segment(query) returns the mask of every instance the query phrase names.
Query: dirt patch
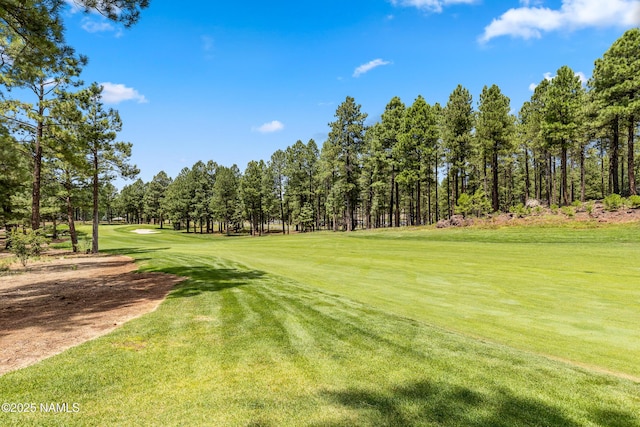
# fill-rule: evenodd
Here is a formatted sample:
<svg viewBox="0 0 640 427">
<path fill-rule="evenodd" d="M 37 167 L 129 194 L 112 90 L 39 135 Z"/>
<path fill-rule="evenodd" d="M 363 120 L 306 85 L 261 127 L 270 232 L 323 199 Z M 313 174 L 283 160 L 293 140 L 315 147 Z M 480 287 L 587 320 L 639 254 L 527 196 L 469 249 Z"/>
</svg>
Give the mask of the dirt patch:
<svg viewBox="0 0 640 427">
<path fill-rule="evenodd" d="M 544 225 L 563 224 L 571 222 L 598 224 L 618 224 L 640 222 L 640 208 L 621 209 L 614 211 L 605 210 L 601 201 L 596 201 L 591 207 L 589 212 L 585 206 L 576 207 L 572 206 L 555 209 L 551 209 L 541 206 L 527 214 L 519 213 L 497 213 L 478 218 L 472 216 L 464 217 L 456 214 L 449 219 L 440 220 L 437 224 L 437 228 L 476 226 L 481 227 L 498 227 L 514 225 Z"/>
<path fill-rule="evenodd" d="M 133 273 L 137 268 L 132 259 L 124 256 L 76 256 L 63 258 L 59 257 L 29 264 L 27 272 L 14 270 L 0 278 L 0 374 L 30 365 L 86 341 L 108 333 L 123 323 L 155 309 L 173 287 L 185 278 L 161 273 Z"/>
</svg>

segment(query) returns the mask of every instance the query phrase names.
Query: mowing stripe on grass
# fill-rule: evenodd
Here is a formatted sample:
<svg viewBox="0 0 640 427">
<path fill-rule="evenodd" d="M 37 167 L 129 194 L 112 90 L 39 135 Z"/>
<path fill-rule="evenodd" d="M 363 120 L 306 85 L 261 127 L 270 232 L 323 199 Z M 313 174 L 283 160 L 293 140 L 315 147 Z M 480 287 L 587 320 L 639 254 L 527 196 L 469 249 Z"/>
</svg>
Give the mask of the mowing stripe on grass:
<svg viewBox="0 0 640 427">
<path fill-rule="evenodd" d="M 1 425 L 255 425 L 390 425 L 493 426 L 534 425 L 574 426 L 589 425 L 640 425 L 640 385 L 592 373 L 500 346 L 486 344 L 409 319 L 395 316 L 336 294 L 327 293 L 289 279 L 248 270 L 234 263 L 203 255 L 189 257 L 194 278 L 182 283 L 157 311 L 129 323 L 116 332 L 31 367 L 0 377 L 0 392 L 6 401 L 78 401 L 82 410 L 76 414 L 0 414 Z M 171 258 L 184 261 L 184 253 Z M 226 273 L 214 274 L 220 268 Z"/>
<path fill-rule="evenodd" d="M 580 426 L 640 426 L 640 384 L 551 361 L 527 352 L 478 340 L 446 330 L 458 329 L 456 307 L 476 308 L 478 317 L 485 308 L 522 315 L 527 304 L 540 308 L 554 299 L 544 294 L 563 289 L 554 285 L 528 294 L 526 286 L 502 287 L 497 282 L 481 283 L 491 276 L 485 268 L 475 278 L 466 271 L 448 276 L 454 266 L 429 263 L 427 256 L 412 255 L 414 249 L 469 250 L 465 263 L 482 256 L 483 243 L 456 245 L 451 242 L 431 246 L 416 238 L 417 246 L 392 235 L 371 246 L 353 243 L 364 240 L 341 236 L 296 236 L 291 239 L 220 239 L 167 232 L 133 239 L 124 227 L 109 229 L 104 246 L 114 248 L 142 259 L 143 269 L 177 273 L 191 278 L 179 285 L 156 311 L 133 321 L 113 333 L 28 368 L 0 377 L 0 394 L 7 402 L 79 402 L 80 413 L 0 413 L 0 425 L 289 425 L 506 426 L 529 425 Z M 366 256 L 381 257 L 381 245 L 407 257 L 392 272 L 393 264 L 368 263 Z M 242 253 L 243 248 L 268 259 L 277 258 L 284 274 L 273 274 Z M 330 252 L 348 254 L 312 276 L 298 257 L 307 257 L 308 263 L 326 264 Z M 585 300 L 579 289 L 568 288 L 560 298 L 573 296 L 577 303 Z M 450 304 L 447 317 L 439 316 L 433 300 Z M 369 271 L 366 281 L 346 272 L 351 267 Z M 628 334 L 623 317 L 617 331 L 606 323 L 607 333 Z M 492 298 L 510 300 L 497 307 L 485 303 Z M 517 325 L 504 336 L 515 338 L 523 324 Z M 472 305 L 463 291 L 475 291 L 476 304 Z M 397 308 L 404 304 L 416 306 L 408 315 Z M 436 327 L 429 325 L 445 318 L 452 323 Z M 615 294 L 602 304 L 614 304 L 621 297 Z M 388 281 L 387 292 L 381 283 L 393 276 L 402 280 Z M 633 302 L 615 312 L 625 314 Z M 446 285 L 461 280 L 464 286 Z M 434 287 L 431 276 L 442 282 Z M 550 309 L 549 317 L 562 314 Z M 420 291 L 430 296 L 420 301 Z M 227 259 L 238 258 L 242 264 Z"/>
</svg>

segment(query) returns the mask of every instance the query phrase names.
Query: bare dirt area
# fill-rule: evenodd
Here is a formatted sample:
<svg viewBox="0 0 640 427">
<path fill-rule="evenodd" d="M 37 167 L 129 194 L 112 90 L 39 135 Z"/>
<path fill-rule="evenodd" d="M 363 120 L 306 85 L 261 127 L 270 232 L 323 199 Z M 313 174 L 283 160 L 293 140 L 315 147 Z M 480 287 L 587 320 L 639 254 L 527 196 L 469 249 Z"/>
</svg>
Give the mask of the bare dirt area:
<svg viewBox="0 0 640 427">
<path fill-rule="evenodd" d="M 513 225 L 545 225 L 567 223 L 572 222 L 598 224 L 618 224 L 640 222 L 640 208 L 631 208 L 612 211 L 605 210 L 602 202 L 596 201 L 589 213 L 585 207 L 569 207 L 552 210 L 546 207 L 540 207 L 539 213 L 534 211 L 528 214 L 506 213 L 492 214 L 479 218 L 471 216 L 454 215 L 449 219 L 440 220 L 436 228 L 476 226 L 483 227 L 499 227 Z"/>
<path fill-rule="evenodd" d="M 9 272 L 0 277 L 0 375 L 10 371 L 30 365 L 86 341 L 108 333 L 125 322 L 155 309 L 174 286 L 185 278 L 161 273 L 134 273 L 137 267 L 131 258 L 120 256 L 64 256 L 57 254 L 46 257 L 41 261 L 29 263 L 27 271 L 15 264 Z"/>
</svg>

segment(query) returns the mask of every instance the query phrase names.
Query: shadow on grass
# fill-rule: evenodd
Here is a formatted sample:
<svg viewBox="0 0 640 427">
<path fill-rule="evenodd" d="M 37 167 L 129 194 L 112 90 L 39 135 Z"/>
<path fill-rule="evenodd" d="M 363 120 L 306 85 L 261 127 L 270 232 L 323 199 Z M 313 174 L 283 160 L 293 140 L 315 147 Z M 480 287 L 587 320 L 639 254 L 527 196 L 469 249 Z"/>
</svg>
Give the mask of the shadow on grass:
<svg viewBox="0 0 640 427">
<path fill-rule="evenodd" d="M 172 247 L 152 248 L 136 248 L 126 247 L 128 248 L 104 249 L 106 250 L 101 249 L 100 252 L 103 253 L 117 255 L 126 255 L 124 256 L 151 253 L 166 250 L 170 250 Z"/>
<path fill-rule="evenodd" d="M 582 425 L 571 419 L 560 409 L 538 400 L 517 396 L 507 390 L 499 390 L 492 393 L 482 393 L 465 387 L 439 382 L 419 381 L 404 386 L 396 387 L 386 393 L 360 389 L 350 389 L 323 393 L 323 397 L 354 412 L 348 418 L 318 425 L 319 426 L 340 426 L 353 424 L 364 425 L 407 426 L 427 425 L 484 427 L 489 426 L 503 427 L 520 426 L 556 426 L 575 427 Z M 598 409 L 596 403 L 588 415 L 591 421 L 597 425 L 623 426 L 637 426 L 638 419 L 630 413 Z"/>
<path fill-rule="evenodd" d="M 179 276 L 188 277 L 188 279 L 180 284 L 170 294 L 167 298 L 180 298 L 196 296 L 204 292 L 215 292 L 223 290 L 252 284 L 251 282 L 264 276 L 264 272 L 253 270 L 241 270 L 229 268 L 201 267 L 195 267 L 182 266 L 159 269 L 159 271 Z"/>
</svg>

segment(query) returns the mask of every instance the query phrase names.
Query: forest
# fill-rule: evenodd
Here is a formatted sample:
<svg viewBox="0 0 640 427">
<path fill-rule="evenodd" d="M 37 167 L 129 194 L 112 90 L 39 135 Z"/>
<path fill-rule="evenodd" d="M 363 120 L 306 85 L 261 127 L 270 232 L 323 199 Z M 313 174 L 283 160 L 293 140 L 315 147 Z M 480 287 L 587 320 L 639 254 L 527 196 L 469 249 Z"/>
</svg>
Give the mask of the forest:
<svg viewBox="0 0 640 427">
<path fill-rule="evenodd" d="M 595 63 L 592 76 L 586 83 L 566 64 L 536 86 L 530 99 L 516 111 L 498 85 L 485 86 L 476 101 L 462 84 L 454 89 L 445 105 L 430 104 L 420 95 L 409 106 L 396 96 L 389 101 L 379 121 L 367 125 L 367 115 L 353 97 L 347 97 L 337 109 L 324 143 L 298 141 L 273 153 L 269 159 L 251 161 L 243 168 L 199 161 L 173 178 L 161 170 L 147 184 L 139 179 L 118 191 L 111 182 L 117 174 L 134 178 L 138 170 L 128 162 L 132 145 L 115 141 L 122 124 L 117 111 L 103 107 L 97 83 L 82 89 L 79 77 L 84 58 L 71 52 L 56 61 L 42 63 L 37 70 L 14 62 L 3 68 L 3 84 L 21 91 L 4 91 L 1 103 L 0 222 L 39 228 L 42 221 L 67 222 L 72 229 L 74 220 L 153 222 L 202 233 L 240 231 L 249 223 L 251 233 L 377 228 L 432 224 L 455 214 L 483 216 L 492 213 L 526 209 L 533 202 L 557 207 L 616 195 L 637 197 L 635 142 L 640 120 L 640 29 L 634 28 L 623 34 Z M 28 103 L 8 96 L 28 93 L 36 102 Z"/>
<path fill-rule="evenodd" d="M 611 194 L 633 196 L 637 195 L 635 149 L 634 142 L 640 120 L 640 29 L 628 30 L 595 64 L 593 76 L 585 87 L 571 68 L 562 66 L 553 77 L 540 82 L 529 99 L 514 116 L 508 97 L 495 85 L 483 89 L 476 106 L 469 91 L 460 85 L 453 90 L 446 105 L 430 104 L 419 95 L 409 107 L 397 97 L 391 98 L 379 122 L 365 126 L 367 115 L 351 96 L 338 107 L 326 141 L 319 147 L 315 141 L 298 141 L 285 149 L 274 152 L 269 160 L 250 161 L 244 170 L 201 161 L 183 170 L 173 180 L 161 171 L 148 184 L 139 180 L 123 188 L 119 195 L 111 191 L 107 205 L 113 214 L 124 216 L 129 221 L 142 222 L 171 220 L 176 224 L 201 232 L 213 232 L 216 222 L 219 231 L 237 230 L 248 220 L 253 234 L 279 229 L 284 233 L 291 227 L 298 231 L 326 229 L 339 230 L 431 224 L 457 213 L 478 215 L 523 208 L 532 199 L 550 206 L 565 206 L 572 203 L 604 198 Z"/>
</svg>

